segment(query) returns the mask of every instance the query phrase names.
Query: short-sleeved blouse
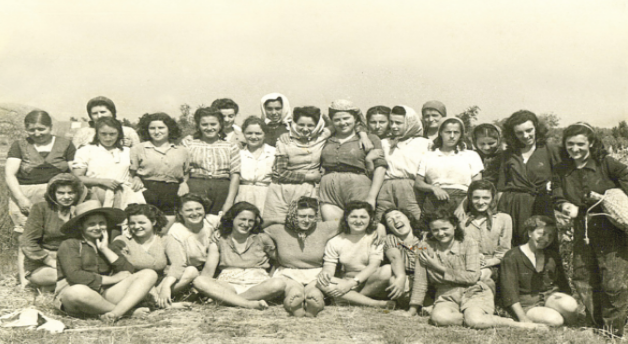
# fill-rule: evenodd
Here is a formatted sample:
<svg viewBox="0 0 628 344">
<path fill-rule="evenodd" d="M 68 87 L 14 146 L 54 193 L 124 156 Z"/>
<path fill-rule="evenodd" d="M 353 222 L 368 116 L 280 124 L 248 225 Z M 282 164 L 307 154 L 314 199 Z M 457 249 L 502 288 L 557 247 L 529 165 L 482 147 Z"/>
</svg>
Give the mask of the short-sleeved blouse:
<svg viewBox="0 0 628 344">
<path fill-rule="evenodd" d="M 130 169 L 136 170 L 138 175 L 144 180 L 172 183 L 178 183 L 182 182 L 185 175 L 188 171 L 189 161 L 187 148 L 180 146 L 171 143 L 165 147 L 165 151 L 162 149 L 157 149 L 151 141 L 145 141 L 131 148 L 131 165 Z"/>
<path fill-rule="evenodd" d="M 268 145 L 264 144 L 260 155 L 257 159 L 247 148 L 240 151 L 241 161 L 241 175 L 240 184 L 257 185 L 262 186 L 270 184 L 272 175 L 272 170 L 275 159 L 276 148 Z"/>
<path fill-rule="evenodd" d="M 85 177 L 94 178 L 109 178 L 124 181 L 130 181 L 129 169 L 131 164 L 130 155 L 130 149 L 124 146 L 122 149 L 116 148 L 109 150 L 99 144 L 95 145 L 91 145 L 84 146 L 77 150 L 72 166 L 73 169 L 86 169 Z"/>
<path fill-rule="evenodd" d="M 346 233 L 342 233 L 328 241 L 325 248 L 324 259 L 324 264 L 336 264 L 340 263 L 344 272 L 346 273 L 359 272 L 365 269 L 371 261 L 376 260 L 383 261 L 383 244 L 378 243 L 378 234 L 376 231 L 365 235 L 355 243 Z"/>
<path fill-rule="evenodd" d="M 354 135 L 351 139 L 342 143 L 334 136 L 330 137 L 323 148 L 321 155 L 322 166 L 327 172 L 331 171 L 342 172 L 349 172 L 361 174 L 366 174 L 366 165 L 365 160 L 367 153 L 361 148 L 358 135 Z M 376 135 L 368 134 L 368 138 L 372 141 L 374 149 L 382 149 L 382 145 L 380 140 Z M 375 168 L 380 167 L 388 167 L 385 158 L 376 158 L 373 162 Z"/>
<path fill-rule="evenodd" d="M 439 184 L 441 188 L 448 189 L 456 189 L 466 191 L 472 181 L 472 178 L 482 172 L 484 168 L 481 158 L 476 152 L 469 150 L 464 150 L 457 152 L 445 153 L 438 149 L 426 153 L 420 164 L 417 174 L 423 177 L 432 184 Z"/>
<path fill-rule="evenodd" d="M 69 168 L 68 163 L 74 159 L 76 150 L 73 144 L 65 138 L 53 136 L 51 145 L 39 149 L 34 146 L 29 139 L 16 140 L 11 146 L 7 154 L 7 158 L 21 159 L 20 167 L 16 175 L 19 185 L 25 185 L 46 184 L 51 178 L 60 173 L 67 172 Z"/>
<path fill-rule="evenodd" d="M 272 239 L 264 232 L 259 234 L 252 234 L 248 237 L 245 248 L 243 252 L 238 252 L 233 243 L 231 236 L 225 237 L 224 238 L 219 235 L 214 235 L 211 242 L 215 243 L 220 253 L 220 257 L 219 268 L 242 268 L 246 269 L 251 268 L 255 268 L 270 269 L 270 259 L 275 259 L 276 253 L 275 245 Z"/>
<path fill-rule="evenodd" d="M 429 140 L 421 137 L 414 137 L 403 141 L 399 141 L 396 147 L 391 154 L 391 144 L 389 139 L 384 139 L 381 141 L 386 161 L 388 165 L 385 175 L 385 179 L 410 179 L 414 180 L 421 161 L 427 152 L 431 143 Z"/>
</svg>

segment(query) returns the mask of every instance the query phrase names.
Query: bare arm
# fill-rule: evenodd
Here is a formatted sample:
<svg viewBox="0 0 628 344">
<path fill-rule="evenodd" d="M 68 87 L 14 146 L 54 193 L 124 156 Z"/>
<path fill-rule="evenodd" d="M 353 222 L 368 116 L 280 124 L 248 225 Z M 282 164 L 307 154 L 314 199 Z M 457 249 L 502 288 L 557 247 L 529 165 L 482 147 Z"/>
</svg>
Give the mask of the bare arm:
<svg viewBox="0 0 628 344">
<path fill-rule="evenodd" d="M 21 164 L 22 159 L 13 158 L 9 158 L 6 160 L 5 173 L 5 180 L 8 187 L 11 193 L 17 202 L 21 212 L 25 215 L 28 215 L 29 210 L 32 205 L 30 201 L 22 192 L 18 181 L 16 176 Z"/>
<path fill-rule="evenodd" d="M 382 166 L 378 166 L 374 171 L 371 185 L 366 201 L 366 202 L 370 203 L 375 209 L 376 200 L 379 192 L 383 183 L 385 174 L 386 168 Z"/>
<path fill-rule="evenodd" d="M 222 209 L 222 212 L 225 213 L 231 208 L 237 195 L 240 182 L 240 174 L 238 173 L 233 173 L 235 174 L 231 174 L 230 181 L 229 190 L 228 195 Z"/>
<path fill-rule="evenodd" d="M 209 247 L 209 250 L 207 260 L 201 273 L 201 275 L 207 277 L 212 278 L 215 274 L 220 258 L 220 253 L 218 247 L 216 243 L 212 242 Z"/>
</svg>

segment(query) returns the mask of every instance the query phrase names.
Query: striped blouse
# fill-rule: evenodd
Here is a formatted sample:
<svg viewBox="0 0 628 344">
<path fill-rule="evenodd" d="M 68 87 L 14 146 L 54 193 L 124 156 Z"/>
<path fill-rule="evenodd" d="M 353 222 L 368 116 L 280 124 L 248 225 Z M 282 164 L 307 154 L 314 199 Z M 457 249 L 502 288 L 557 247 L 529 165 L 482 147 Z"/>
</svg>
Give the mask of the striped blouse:
<svg viewBox="0 0 628 344">
<path fill-rule="evenodd" d="M 198 139 L 184 140 L 181 143 L 188 148 L 191 177 L 210 178 L 228 178 L 233 174 L 240 174 L 241 168 L 241 162 L 240 151 L 237 145 L 233 143 L 220 140 L 212 144 L 210 144 Z"/>
</svg>

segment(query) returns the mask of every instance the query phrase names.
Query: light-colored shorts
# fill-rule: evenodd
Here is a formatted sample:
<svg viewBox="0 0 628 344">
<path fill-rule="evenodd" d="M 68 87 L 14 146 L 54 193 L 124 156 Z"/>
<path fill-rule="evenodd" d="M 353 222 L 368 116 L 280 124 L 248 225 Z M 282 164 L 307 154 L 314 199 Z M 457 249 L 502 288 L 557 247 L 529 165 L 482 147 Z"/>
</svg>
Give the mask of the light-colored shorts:
<svg viewBox="0 0 628 344">
<path fill-rule="evenodd" d="M 411 213 L 415 220 L 419 221 L 421 217 L 421 210 L 418 203 L 416 193 L 414 189 L 414 180 L 406 179 L 390 179 L 384 181 L 377 198 L 377 204 L 376 215 L 377 219 L 381 219 L 381 217 L 385 211 L 392 208 L 396 208 L 406 210 Z"/>
<path fill-rule="evenodd" d="M 288 212 L 288 209 L 292 201 L 297 200 L 303 196 L 317 198 L 317 191 L 315 185 L 310 183 L 294 184 L 281 184 L 271 183 L 268 189 L 264 205 L 263 218 L 285 218 Z"/>
<path fill-rule="evenodd" d="M 47 184 L 34 184 L 32 185 L 19 185 L 20 189 L 24 195 L 33 205 L 37 203 L 45 201 L 44 197 L 47 189 Z M 17 203 L 12 196 L 9 198 L 8 207 L 9 215 L 13 223 L 14 227 L 14 231 L 18 233 L 22 233 L 24 229 L 24 225 L 26 224 L 27 216 L 21 213 L 20 209 Z"/>
<path fill-rule="evenodd" d="M 487 314 L 493 314 L 495 310 L 494 300 L 494 296 L 490 288 L 483 282 L 479 282 L 474 285 L 469 287 L 453 286 L 438 286 L 436 293 L 436 299 L 434 303 L 435 308 L 439 304 L 444 304 L 448 303 L 464 312 L 467 308 L 476 307 L 482 309 Z"/>
<path fill-rule="evenodd" d="M 324 175 L 321 180 L 319 188 L 319 196 L 320 202 L 334 205 L 344 209 L 349 201 L 363 201 L 367 198 L 371 185 L 371 180 L 365 175 L 350 173 L 345 173 L 333 172 Z"/>
<path fill-rule="evenodd" d="M 318 268 L 303 269 L 299 269 L 282 267 L 278 267 L 274 273 L 273 277 L 278 277 L 290 279 L 304 285 L 307 285 L 317 280 L 318 276 L 322 270 L 322 267 Z"/>
<path fill-rule="evenodd" d="M 223 270 L 222 270 L 217 279 L 219 281 L 225 282 L 232 286 L 236 291 L 237 295 L 243 293 L 249 289 L 271 278 L 270 277 L 267 271 L 261 268 L 251 268 L 247 269 L 239 268 L 228 268 Z"/>
</svg>

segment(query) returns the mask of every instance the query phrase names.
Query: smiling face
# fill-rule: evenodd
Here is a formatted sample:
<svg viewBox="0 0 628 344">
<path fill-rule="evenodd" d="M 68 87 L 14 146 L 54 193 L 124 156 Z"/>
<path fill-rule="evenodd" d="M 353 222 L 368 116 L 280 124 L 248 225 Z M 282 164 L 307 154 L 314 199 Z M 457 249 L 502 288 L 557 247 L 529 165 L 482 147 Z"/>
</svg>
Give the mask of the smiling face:
<svg viewBox="0 0 628 344">
<path fill-rule="evenodd" d="M 403 135 L 407 129 L 407 124 L 404 115 L 401 115 L 391 114 L 390 119 L 390 129 L 391 135 L 395 137 L 399 137 Z"/>
<path fill-rule="evenodd" d="M 427 129 L 436 129 L 438 128 L 443 117 L 439 112 L 433 109 L 425 109 L 423 112 L 423 120 L 425 123 Z"/>
<path fill-rule="evenodd" d="M 315 123 L 313 118 L 306 116 L 300 116 L 296 123 L 296 129 L 298 133 L 305 137 L 311 137 L 316 126 L 316 123 Z"/>
<path fill-rule="evenodd" d="M 565 143 L 565 147 L 570 157 L 575 161 L 580 163 L 585 161 L 589 157 L 591 145 L 587 137 L 582 134 L 577 135 L 566 138 Z"/>
<path fill-rule="evenodd" d="M 368 211 L 365 209 L 355 209 L 348 214 L 347 219 L 347 224 L 350 230 L 350 234 L 358 234 L 365 233 L 366 229 L 367 229 L 370 222 L 370 217 Z"/>
<path fill-rule="evenodd" d="M 233 125 L 235 120 L 236 114 L 234 109 L 220 109 L 221 114 L 222 114 L 225 127 L 226 128 L 231 128 Z"/>
<path fill-rule="evenodd" d="M 51 130 L 53 129 L 49 126 L 47 126 L 40 123 L 29 123 L 26 127 L 26 132 L 28 136 L 34 143 L 39 144 L 45 144 L 49 142 L 52 137 Z"/>
<path fill-rule="evenodd" d="M 471 197 L 471 203 L 474 209 L 478 212 L 486 212 L 489 208 L 493 198 L 492 194 L 490 190 L 474 190 Z"/>
<path fill-rule="evenodd" d="M 205 212 L 202 204 L 194 201 L 188 201 L 182 204 L 180 211 L 179 209 L 179 214 L 183 220 L 186 226 L 196 225 L 201 224 L 205 216 Z"/>
<path fill-rule="evenodd" d="M 488 136 L 480 136 L 476 141 L 476 147 L 483 153 L 487 155 L 490 155 L 496 152 L 498 148 L 498 140 L 492 137 Z"/>
<path fill-rule="evenodd" d="M 399 211 L 395 210 L 390 212 L 386 216 L 386 223 L 388 230 L 396 236 L 400 238 L 405 239 L 412 231 L 410 221 L 406 215 Z"/>
<path fill-rule="evenodd" d="M 355 125 L 355 118 L 351 113 L 347 112 L 338 112 L 334 114 L 332 119 L 333 125 L 337 133 L 344 135 L 350 135 L 354 131 Z"/>
<path fill-rule="evenodd" d="M 432 236 L 442 245 L 447 245 L 451 243 L 454 239 L 455 232 L 455 228 L 453 224 L 447 220 L 437 220 L 430 222 L 429 226 Z"/>
<path fill-rule="evenodd" d="M 155 143 L 162 143 L 167 141 L 169 137 L 169 130 L 166 124 L 162 121 L 152 121 L 148 126 L 148 132 L 151 140 Z"/>
<path fill-rule="evenodd" d="M 386 115 L 380 114 L 373 114 L 368 121 L 368 124 L 370 132 L 376 135 L 381 138 L 385 135 L 389 127 L 389 121 Z"/>
<path fill-rule="evenodd" d="M 103 147 L 109 148 L 113 147 L 118 139 L 119 134 L 116 128 L 111 127 L 106 125 L 102 125 L 98 130 L 98 140 Z"/>
<path fill-rule="evenodd" d="M 72 206 L 77 197 L 77 194 L 74 189 L 71 185 L 61 185 L 56 188 L 55 195 L 55 199 L 57 203 L 63 207 L 68 207 Z"/>
<path fill-rule="evenodd" d="M 144 215 L 140 214 L 138 215 L 134 215 L 130 216 L 128 220 L 128 224 L 130 232 L 134 238 L 144 238 L 148 239 L 154 235 L 154 228 L 155 222 L 151 222 L 149 218 Z"/>
<path fill-rule="evenodd" d="M 460 139 L 462 134 L 461 129 L 459 123 L 447 123 L 441 130 L 439 135 L 441 136 L 444 148 L 454 149 L 458 143 Z"/>
<path fill-rule="evenodd" d="M 282 103 L 278 100 L 268 102 L 264 105 L 264 109 L 266 114 L 266 118 L 268 118 L 271 122 L 276 123 L 280 122 L 281 120 L 283 107 Z"/>
<path fill-rule="evenodd" d="M 534 125 L 532 121 L 527 121 L 523 123 L 515 126 L 514 125 L 513 130 L 514 134 L 518 141 L 522 144 L 527 148 L 532 147 L 536 142 L 536 132 Z"/>
<path fill-rule="evenodd" d="M 107 221 L 106 217 L 102 214 L 97 213 L 88 216 L 83 220 L 82 225 L 82 232 L 84 237 L 89 241 L 95 241 L 96 239 L 100 239 L 103 233 L 107 228 Z"/>
<path fill-rule="evenodd" d="M 264 142 L 265 136 L 264 132 L 259 124 L 252 124 L 247 126 L 243 133 L 248 147 L 251 148 L 258 148 L 262 146 Z"/>
<path fill-rule="evenodd" d="M 219 138 L 219 133 L 221 129 L 219 119 L 214 116 L 203 116 L 200 120 L 198 126 L 203 138 L 210 140 L 215 140 Z"/>
<path fill-rule="evenodd" d="M 98 105 L 92 107 L 89 114 L 93 122 L 103 117 L 114 117 L 110 110 L 105 106 L 103 105 Z"/>
<path fill-rule="evenodd" d="M 248 236 L 250 232 L 254 227 L 256 222 L 256 216 L 252 211 L 244 210 L 239 213 L 233 220 L 233 229 L 232 234 L 239 236 Z"/>
<path fill-rule="evenodd" d="M 316 211 L 311 208 L 305 208 L 303 209 L 298 209 L 296 214 L 297 224 L 298 228 L 302 231 L 306 231 L 312 229 L 316 222 Z"/>
<path fill-rule="evenodd" d="M 529 246 L 534 250 L 542 250 L 548 247 L 553 241 L 554 235 L 555 237 L 556 228 L 551 226 L 543 226 L 545 227 L 540 227 L 533 229 L 535 230 L 528 231 L 529 240 L 528 241 Z"/>
</svg>

